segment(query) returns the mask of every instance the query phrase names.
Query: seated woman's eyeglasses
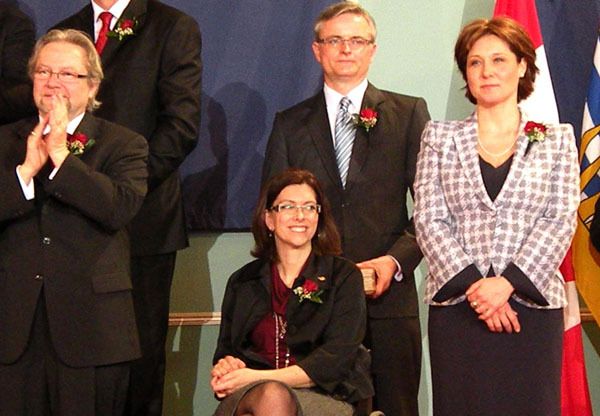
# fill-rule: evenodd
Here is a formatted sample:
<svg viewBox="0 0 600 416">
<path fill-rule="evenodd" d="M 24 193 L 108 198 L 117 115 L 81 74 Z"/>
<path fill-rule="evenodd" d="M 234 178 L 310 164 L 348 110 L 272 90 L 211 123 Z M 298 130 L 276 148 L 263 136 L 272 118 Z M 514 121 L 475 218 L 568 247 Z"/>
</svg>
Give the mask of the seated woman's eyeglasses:
<svg viewBox="0 0 600 416">
<path fill-rule="evenodd" d="M 318 42 L 333 48 L 345 47 L 347 44 L 351 50 L 357 50 L 361 49 L 370 44 L 375 42 L 361 37 L 354 37 L 346 39 L 340 37 L 334 36 L 336 37 L 330 37 L 323 39 L 319 39 Z"/>
<path fill-rule="evenodd" d="M 80 74 L 69 71 L 61 71 L 55 72 L 48 69 L 38 69 L 33 73 L 34 78 L 38 80 L 46 80 L 50 79 L 52 75 L 56 75 L 58 80 L 64 82 L 71 82 L 75 81 L 79 79 L 87 78 L 90 76 L 87 74 Z"/>
<path fill-rule="evenodd" d="M 297 205 L 286 203 L 271 206 L 270 210 L 283 214 L 288 215 L 293 215 L 300 210 L 306 216 L 313 216 L 321 212 L 321 205 L 317 204 L 313 204 Z"/>
</svg>

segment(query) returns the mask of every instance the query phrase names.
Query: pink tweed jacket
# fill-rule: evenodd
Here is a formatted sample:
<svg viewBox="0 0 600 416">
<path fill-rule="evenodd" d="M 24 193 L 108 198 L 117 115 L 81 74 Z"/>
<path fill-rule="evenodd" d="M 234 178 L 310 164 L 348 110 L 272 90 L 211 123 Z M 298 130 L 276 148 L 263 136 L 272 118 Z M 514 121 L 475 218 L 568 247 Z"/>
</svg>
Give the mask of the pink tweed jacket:
<svg viewBox="0 0 600 416">
<path fill-rule="evenodd" d="M 538 308 L 560 308 L 566 304 L 563 280 L 558 268 L 570 244 L 576 225 L 576 213 L 579 202 L 579 172 L 576 145 L 572 127 L 566 124 L 548 126 L 544 141 L 530 142 L 523 129 L 527 119 L 523 114 L 516 149 L 508 175 L 500 192 L 493 202 L 488 195 L 481 174 L 477 149 L 477 120 L 475 113 L 462 121 L 434 121 L 427 124 L 422 136 L 415 183 L 415 205 L 414 216 L 417 240 L 427 261 L 429 271 L 426 283 L 425 303 L 438 304 L 431 299 L 446 283 L 469 265 L 474 264 L 484 277 L 491 265 L 499 274 L 512 262 L 522 270 L 548 302 L 548 306 L 541 306 L 520 298 L 514 293 L 515 300 L 527 306 Z M 440 304 L 455 304 L 464 300 L 463 294 Z"/>
</svg>

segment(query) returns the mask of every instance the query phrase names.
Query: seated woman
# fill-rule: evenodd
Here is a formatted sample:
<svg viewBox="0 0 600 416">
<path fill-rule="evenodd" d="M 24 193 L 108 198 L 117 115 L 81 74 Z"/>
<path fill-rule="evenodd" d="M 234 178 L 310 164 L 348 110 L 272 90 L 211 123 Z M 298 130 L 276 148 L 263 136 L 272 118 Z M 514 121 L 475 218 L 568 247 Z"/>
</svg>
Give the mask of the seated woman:
<svg viewBox="0 0 600 416">
<path fill-rule="evenodd" d="M 340 254 L 340 239 L 323 192 L 314 175 L 306 170 L 288 169 L 270 180 L 262 190 L 254 215 L 252 227 L 255 243 L 252 254 L 259 259 L 246 265 L 232 275 L 227 284 L 222 306 L 222 318 L 218 343 L 213 362 L 211 386 L 217 397 L 223 399 L 214 415 L 320 415 L 353 415 L 353 403 L 374 395 L 369 373 L 369 355 L 361 344 L 366 330 L 366 305 L 361 274 L 354 264 L 335 255 Z"/>
</svg>

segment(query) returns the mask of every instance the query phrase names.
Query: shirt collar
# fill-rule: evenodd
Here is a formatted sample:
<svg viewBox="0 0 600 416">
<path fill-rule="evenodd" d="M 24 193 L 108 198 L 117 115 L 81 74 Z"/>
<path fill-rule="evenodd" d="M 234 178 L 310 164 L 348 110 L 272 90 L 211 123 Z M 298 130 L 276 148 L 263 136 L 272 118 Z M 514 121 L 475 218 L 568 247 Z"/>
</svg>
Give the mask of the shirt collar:
<svg viewBox="0 0 600 416">
<path fill-rule="evenodd" d="M 337 110 L 340 101 L 344 96 L 349 98 L 351 102 L 349 109 L 350 112 L 358 112 L 362 103 L 368 85 L 368 81 L 365 77 L 365 79 L 345 95 L 343 95 L 332 88 L 325 83 L 323 88 L 327 107 L 332 109 L 337 112 Z"/>
<path fill-rule="evenodd" d="M 107 10 L 105 10 L 99 6 L 96 2 L 92 0 L 91 3 L 93 9 L 94 15 L 94 22 L 98 21 L 100 13 L 107 11 L 111 13 L 114 18 L 111 22 L 111 30 L 115 24 L 119 19 L 130 2 L 130 0 L 117 0 L 114 5 Z"/>
</svg>

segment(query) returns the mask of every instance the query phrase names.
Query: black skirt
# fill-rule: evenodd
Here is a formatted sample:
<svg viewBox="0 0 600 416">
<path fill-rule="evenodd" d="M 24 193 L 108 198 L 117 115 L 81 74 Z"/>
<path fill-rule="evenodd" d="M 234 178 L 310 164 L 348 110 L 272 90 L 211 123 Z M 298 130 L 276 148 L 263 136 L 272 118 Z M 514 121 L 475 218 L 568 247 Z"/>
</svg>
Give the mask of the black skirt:
<svg viewBox="0 0 600 416">
<path fill-rule="evenodd" d="M 560 416 L 560 390 L 563 330 L 563 309 L 539 310 L 526 307 L 510 299 L 511 307 L 517 312 L 521 328 L 521 333 L 494 333 L 489 331 L 486 324 L 478 319 L 476 314 L 466 302 L 451 306 L 429 306 L 429 339 L 432 374 L 433 398 L 433 416 L 522 416 L 526 415 L 541 416 Z"/>
</svg>

